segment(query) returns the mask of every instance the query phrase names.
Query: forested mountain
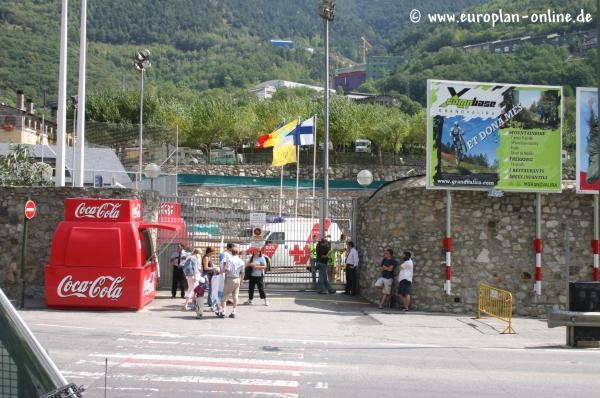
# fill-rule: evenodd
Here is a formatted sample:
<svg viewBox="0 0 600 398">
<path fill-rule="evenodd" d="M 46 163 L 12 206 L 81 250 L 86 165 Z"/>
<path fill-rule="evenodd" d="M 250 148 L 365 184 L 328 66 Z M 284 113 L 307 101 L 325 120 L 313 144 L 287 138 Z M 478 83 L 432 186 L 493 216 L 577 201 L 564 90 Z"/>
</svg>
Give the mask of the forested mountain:
<svg viewBox="0 0 600 398">
<path fill-rule="evenodd" d="M 406 60 L 392 74 L 376 83 L 376 89 L 386 92 L 405 94 L 424 104 L 426 97 L 426 79 L 462 80 L 532 84 L 562 85 L 567 88 L 566 95 L 572 95 L 575 87 L 595 84 L 595 49 L 582 49 L 576 38 L 561 45 L 537 44 L 526 41 L 520 42 L 517 51 L 505 52 L 504 47 L 497 52 L 486 50 L 469 53 L 464 52 L 461 46 L 495 40 L 553 34 L 557 34 L 594 29 L 594 23 L 539 23 L 523 22 L 516 24 L 498 24 L 493 28 L 490 23 L 454 24 L 421 24 L 405 31 L 392 50 L 396 55 L 404 56 Z M 593 0 L 518 0 L 494 0 L 466 11 L 474 14 L 489 12 L 517 13 L 524 15 L 549 12 L 579 14 L 582 10 L 593 15 L 596 9 Z"/>
<path fill-rule="evenodd" d="M 117 89 L 123 86 L 137 86 L 138 80 L 131 67 L 133 54 L 146 46 L 153 54 L 153 66 L 147 76 L 151 85 L 198 91 L 218 87 L 243 87 L 268 79 L 287 79 L 316 84 L 322 80 L 322 22 L 316 13 L 321 0 L 89 0 L 88 5 L 88 84 L 90 88 Z M 3 43 L 0 47 L 0 99 L 13 103 L 14 90 L 22 89 L 39 104 L 42 100 L 42 91 L 47 90 L 50 101 L 57 96 L 60 0 L 0 0 L 0 31 Z M 360 36 L 367 36 L 376 47 L 392 46 L 410 21 L 408 15 L 411 9 L 417 7 L 423 11 L 453 11 L 484 2 L 484 0 L 338 0 L 336 18 L 332 26 L 331 46 L 334 52 L 356 61 L 360 60 Z M 77 76 L 79 21 L 79 1 L 70 2 L 69 29 L 69 89 L 74 95 Z M 290 39 L 296 42 L 296 50 L 272 48 L 268 39 Z M 305 51 L 307 47 L 315 48 L 315 53 Z"/>
</svg>

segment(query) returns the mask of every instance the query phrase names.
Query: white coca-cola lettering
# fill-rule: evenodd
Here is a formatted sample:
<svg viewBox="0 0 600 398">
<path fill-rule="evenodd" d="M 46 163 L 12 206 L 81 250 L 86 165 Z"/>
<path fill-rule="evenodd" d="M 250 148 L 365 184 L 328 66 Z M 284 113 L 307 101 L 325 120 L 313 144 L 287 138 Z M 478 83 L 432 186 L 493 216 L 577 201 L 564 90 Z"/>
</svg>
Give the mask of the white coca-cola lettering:
<svg viewBox="0 0 600 398">
<path fill-rule="evenodd" d="M 59 297 L 100 298 L 107 298 L 113 300 L 119 299 L 123 293 L 123 284 L 125 277 L 100 276 L 93 280 L 73 280 L 73 275 L 67 275 L 62 279 L 57 288 L 57 293 Z"/>
<path fill-rule="evenodd" d="M 161 214 L 165 216 L 173 216 L 175 211 L 174 209 L 174 205 L 169 203 L 163 203 L 161 206 Z"/>
<path fill-rule="evenodd" d="M 82 202 L 76 207 L 75 212 L 75 218 L 84 218 L 107 219 L 119 219 L 121 203 L 104 203 L 98 206 L 86 206 L 85 202 Z"/>
<path fill-rule="evenodd" d="M 151 272 L 148 276 L 144 278 L 143 287 L 143 296 L 147 296 L 155 291 L 155 272 Z"/>
</svg>

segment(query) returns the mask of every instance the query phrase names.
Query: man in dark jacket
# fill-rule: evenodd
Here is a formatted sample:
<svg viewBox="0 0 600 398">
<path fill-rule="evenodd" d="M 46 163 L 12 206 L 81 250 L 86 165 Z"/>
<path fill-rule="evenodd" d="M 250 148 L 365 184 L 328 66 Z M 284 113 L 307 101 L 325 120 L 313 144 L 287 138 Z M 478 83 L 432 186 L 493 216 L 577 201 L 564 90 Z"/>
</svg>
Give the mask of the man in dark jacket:
<svg viewBox="0 0 600 398">
<path fill-rule="evenodd" d="M 185 298 L 185 292 L 187 289 L 187 284 L 185 276 L 183 272 L 183 266 L 189 254 L 184 250 L 184 246 L 182 243 L 178 243 L 178 249 L 170 257 L 172 267 L 173 266 L 172 289 L 171 291 L 172 295 L 172 299 L 176 297 L 177 290 L 179 285 L 181 292 L 181 298 Z"/>
<path fill-rule="evenodd" d="M 316 247 L 317 261 L 317 266 L 319 274 L 318 285 L 318 294 L 325 294 L 329 293 L 334 294 L 336 291 L 331 286 L 328 281 L 327 271 L 328 263 L 328 259 L 329 253 L 331 249 L 331 243 L 324 238 L 322 238 L 319 242 Z"/>
</svg>

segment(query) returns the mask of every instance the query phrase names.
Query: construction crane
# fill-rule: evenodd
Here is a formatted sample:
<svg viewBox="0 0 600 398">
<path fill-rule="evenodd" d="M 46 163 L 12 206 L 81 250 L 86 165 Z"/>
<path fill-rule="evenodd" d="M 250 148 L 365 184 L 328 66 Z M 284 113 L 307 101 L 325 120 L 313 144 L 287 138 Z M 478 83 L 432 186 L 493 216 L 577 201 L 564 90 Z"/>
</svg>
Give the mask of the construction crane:
<svg viewBox="0 0 600 398">
<path fill-rule="evenodd" d="M 364 64 L 366 64 L 368 59 L 368 55 L 369 49 L 373 48 L 373 46 L 369 42 L 366 37 L 367 36 L 363 36 L 361 37 L 362 41 L 363 61 Z"/>
</svg>

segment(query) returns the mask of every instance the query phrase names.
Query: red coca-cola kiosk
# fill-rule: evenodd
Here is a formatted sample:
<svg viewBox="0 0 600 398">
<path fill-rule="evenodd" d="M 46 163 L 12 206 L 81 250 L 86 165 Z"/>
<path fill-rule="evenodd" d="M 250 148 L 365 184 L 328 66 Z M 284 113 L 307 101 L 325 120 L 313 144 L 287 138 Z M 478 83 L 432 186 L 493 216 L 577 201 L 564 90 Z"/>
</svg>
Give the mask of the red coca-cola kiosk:
<svg viewBox="0 0 600 398">
<path fill-rule="evenodd" d="M 162 202 L 160 207 L 159 220 L 160 223 L 166 223 L 174 226 L 177 230 L 170 230 L 162 229 L 158 231 L 157 241 L 158 245 L 183 243 L 187 247 L 189 246 L 188 242 L 189 242 L 186 223 L 181 214 L 181 204 L 177 202 Z"/>
<path fill-rule="evenodd" d="M 142 220 L 143 204 L 141 200 L 72 198 L 65 201 L 65 216 L 56 229 L 52 243 L 50 261 L 45 268 L 45 282 L 46 302 L 49 307 L 65 308 L 128 309 L 139 310 L 155 298 L 158 276 L 158 268 L 151 237 L 150 230 L 155 228 L 173 231 L 178 228 L 168 223 L 147 223 Z"/>
</svg>

